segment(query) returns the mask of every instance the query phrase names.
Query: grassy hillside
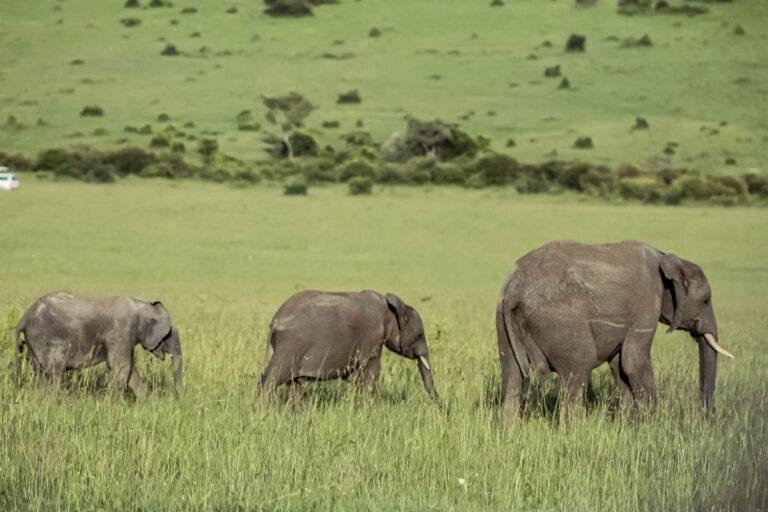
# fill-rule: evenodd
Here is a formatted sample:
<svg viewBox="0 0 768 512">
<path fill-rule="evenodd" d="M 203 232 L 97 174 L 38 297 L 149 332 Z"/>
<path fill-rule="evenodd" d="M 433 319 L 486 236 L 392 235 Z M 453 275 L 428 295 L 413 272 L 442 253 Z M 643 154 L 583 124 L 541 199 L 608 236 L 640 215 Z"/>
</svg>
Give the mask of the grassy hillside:
<svg viewBox="0 0 768 512">
<path fill-rule="evenodd" d="M 339 145 L 339 134 L 354 129 L 358 120 L 382 143 L 404 128 L 406 115 L 460 122 L 468 132 L 490 137 L 493 147 L 529 162 L 555 156 L 612 164 L 670 159 L 675 165 L 722 173 L 764 170 L 768 137 L 768 68 L 764 49 L 768 41 L 768 4 L 762 0 L 737 0 L 731 3 L 705 3 L 711 12 L 697 17 L 661 15 L 627 17 L 616 14 L 615 1 L 599 1 L 595 7 L 579 8 L 569 1 L 514 0 L 501 7 L 489 7 L 489 2 L 432 0 L 350 1 L 318 8 L 311 19 L 274 19 L 263 15 L 261 2 L 237 0 L 223 3 L 181 0 L 169 8 L 124 9 L 121 1 L 55 0 L 4 0 L 0 5 L 0 150 L 33 154 L 46 147 L 85 144 L 101 147 L 128 145 L 148 146 L 149 136 L 123 132 L 126 126 L 164 128 L 157 115 L 169 114 L 171 124 L 193 136 L 216 136 L 224 152 L 245 159 L 263 158 L 262 133 L 238 131 L 234 116 L 249 108 L 264 126 L 261 96 L 299 91 L 319 107 L 307 121 L 310 132 L 324 143 Z M 585 54 L 564 53 L 565 40 L 572 32 L 588 37 Z M 544 78 L 545 67 L 560 65 L 572 88 L 558 91 L 559 78 Z M 357 88 L 363 100 L 360 105 L 336 105 L 337 95 Z M 620 39 L 649 35 L 653 47 L 621 48 Z M 591 151 L 572 148 L 578 136 L 591 136 L 595 146 Z M 105 110 L 104 117 L 80 117 L 82 108 L 96 104 Z M 638 115 L 648 119 L 650 130 L 630 131 Z M 177 56 L 160 55 L 168 43 L 182 52 Z M 141 24 L 125 29 L 120 19 L 138 18 Z M 321 129 L 324 121 L 340 121 L 339 129 Z M 662 153 L 669 143 L 676 143 L 674 156 Z M 381 37 L 368 37 L 372 27 L 380 29 Z M 504 147 L 510 137 L 517 143 L 513 149 Z M 197 13 L 181 13 L 187 7 L 197 7 Z M 5 121 L 13 115 L 22 126 Z M 727 158 L 735 159 L 735 165 L 724 166 Z M 746 33 L 735 35 L 737 24 Z"/>
<path fill-rule="evenodd" d="M 26 181 L 20 191 L 3 195 L 0 205 L 0 246 L 4 270 L 0 301 L 0 510 L 569 510 L 760 510 L 768 506 L 768 396 L 764 375 L 768 360 L 764 348 L 768 219 L 754 210 L 615 206 L 557 197 L 518 196 L 508 189 L 473 191 L 451 188 L 379 188 L 371 198 L 350 197 L 340 185 L 314 189 L 308 197 L 287 197 L 270 187 L 239 189 L 204 183 L 126 179 L 112 186 Z M 545 383 L 531 418 L 512 428 L 501 428 L 490 405 L 499 376 L 493 316 L 500 285 L 516 258 L 546 241 L 562 237 L 598 242 L 637 238 L 700 263 L 711 281 L 722 344 L 734 352 L 736 361 L 721 361 L 717 387 L 718 415 L 706 422 L 697 408 L 696 347 L 685 334 L 658 335 L 652 351 L 660 402 L 657 413 L 641 422 L 614 421 L 611 411 L 611 382 L 604 367 L 593 376 L 597 396 L 585 418 L 563 427 L 552 421 L 553 383 Z M 361 403 L 344 383 L 310 385 L 304 405 L 251 409 L 271 314 L 286 297 L 299 288 L 393 290 L 419 309 L 425 321 L 437 384 L 449 410 L 443 416 L 428 402 L 414 364 L 388 353 L 384 356 L 380 396 Z M 137 350 L 141 371 L 154 390 L 145 404 L 109 398 L 103 366 L 74 375 L 67 391 L 51 397 L 27 378 L 19 391 L 11 379 L 12 330 L 20 314 L 40 294 L 63 287 L 89 294 L 129 293 L 144 298 L 162 298 L 180 325 L 185 357 L 185 394 L 179 401 L 172 398 L 170 367 Z"/>
</svg>

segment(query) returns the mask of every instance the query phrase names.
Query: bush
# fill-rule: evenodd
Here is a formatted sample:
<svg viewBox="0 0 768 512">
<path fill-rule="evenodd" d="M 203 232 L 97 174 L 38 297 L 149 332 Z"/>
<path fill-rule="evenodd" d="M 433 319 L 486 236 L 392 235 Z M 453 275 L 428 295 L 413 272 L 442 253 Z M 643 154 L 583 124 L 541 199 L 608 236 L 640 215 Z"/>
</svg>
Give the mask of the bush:
<svg viewBox="0 0 768 512">
<path fill-rule="evenodd" d="M 80 114 L 82 116 L 94 116 L 96 117 L 104 115 L 104 110 L 100 106 L 93 105 L 89 106 L 85 106 L 82 110 Z"/>
<path fill-rule="evenodd" d="M 32 169 L 34 166 L 34 162 L 20 154 L 11 155 L 11 154 L 0 151 L 0 165 L 8 167 L 12 170 L 23 171 Z"/>
<path fill-rule="evenodd" d="M 404 165 L 404 172 L 407 182 L 417 184 L 423 184 L 431 181 L 439 162 L 435 158 L 427 157 L 420 157 L 412 159 Z"/>
<path fill-rule="evenodd" d="M 479 158 L 472 167 L 472 174 L 480 176 L 485 186 L 506 185 L 514 182 L 518 178 L 520 166 L 515 159 L 503 154 L 490 154 Z"/>
<path fill-rule="evenodd" d="M 439 184 L 463 184 L 466 178 L 465 173 L 461 165 L 453 163 L 444 163 L 436 166 L 433 170 L 431 178 L 432 182 Z"/>
<path fill-rule="evenodd" d="M 303 0 L 265 0 L 266 8 L 264 9 L 264 13 L 270 16 L 277 17 L 300 17 L 313 16 L 313 12 L 310 6 Z"/>
<path fill-rule="evenodd" d="M 139 148 L 127 148 L 109 153 L 104 157 L 104 162 L 113 166 L 119 175 L 125 175 L 138 174 L 147 166 L 156 161 L 156 157 L 151 153 L 145 151 Z"/>
<path fill-rule="evenodd" d="M 364 160 L 354 160 L 341 167 L 338 174 L 338 181 L 345 182 L 354 177 L 362 177 L 371 178 L 375 177 L 376 169 L 371 164 Z"/>
<path fill-rule="evenodd" d="M 150 147 L 157 148 L 164 148 L 170 146 L 170 141 L 166 135 L 159 134 L 155 136 L 150 140 Z"/>
<path fill-rule="evenodd" d="M 663 187 L 654 177 L 644 176 L 629 178 L 621 178 L 619 181 L 619 193 L 625 199 L 637 199 L 646 202 L 658 202 L 662 197 Z"/>
<path fill-rule="evenodd" d="M 308 185 L 305 178 L 300 175 L 296 175 L 298 176 L 293 176 L 287 179 L 284 185 L 284 195 L 307 195 L 308 191 Z"/>
<path fill-rule="evenodd" d="M 480 140 L 475 140 L 457 127 L 438 120 L 425 122 L 412 118 L 408 122 L 407 130 L 405 136 L 395 138 L 388 143 L 382 152 L 382 159 L 393 162 L 404 162 L 414 157 L 432 155 L 441 160 L 449 160 L 461 156 L 474 157 L 482 145 Z"/>
<path fill-rule="evenodd" d="M 362 176 L 355 176 L 350 179 L 348 183 L 350 194 L 355 195 L 369 195 L 372 193 L 373 181 L 370 177 Z"/>
<path fill-rule="evenodd" d="M 749 193 L 763 197 L 768 197 L 768 176 L 762 175 L 758 175 L 754 173 L 747 173 L 742 176 L 743 181 L 744 181 Z"/>
<path fill-rule="evenodd" d="M 378 170 L 377 177 L 377 182 L 388 184 L 404 184 L 408 183 L 408 178 L 402 165 L 392 164 L 383 164 Z"/>
<path fill-rule="evenodd" d="M 337 104 L 358 104 L 362 102 L 359 92 L 356 90 L 352 90 L 345 93 L 339 94 L 337 100 Z"/>
<path fill-rule="evenodd" d="M 709 198 L 711 195 L 711 189 L 706 181 L 701 177 L 697 175 L 685 175 L 676 180 L 673 185 L 679 189 L 682 198 L 685 199 L 701 200 Z"/>
<path fill-rule="evenodd" d="M 581 175 L 579 179 L 580 190 L 588 194 L 598 196 L 607 196 L 614 192 L 616 188 L 616 177 L 610 168 L 602 166 L 589 166 L 587 172 Z"/>
</svg>

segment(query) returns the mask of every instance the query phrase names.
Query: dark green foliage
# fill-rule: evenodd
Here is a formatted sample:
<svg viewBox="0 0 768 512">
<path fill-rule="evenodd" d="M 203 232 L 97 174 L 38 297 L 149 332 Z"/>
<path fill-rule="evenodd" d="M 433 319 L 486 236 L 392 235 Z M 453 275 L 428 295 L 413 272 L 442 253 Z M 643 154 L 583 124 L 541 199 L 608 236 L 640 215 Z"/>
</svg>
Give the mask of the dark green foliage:
<svg viewBox="0 0 768 512">
<path fill-rule="evenodd" d="M 133 175 L 138 174 L 146 167 L 156 161 L 155 155 L 139 148 L 125 148 L 105 155 L 103 162 L 113 166 L 119 175 Z"/>
<path fill-rule="evenodd" d="M 763 197 L 768 197 L 768 176 L 755 174 L 756 173 L 748 173 L 741 176 L 746 186 L 749 193 L 752 194 Z"/>
<path fill-rule="evenodd" d="M 159 122 L 168 122 L 170 121 L 170 117 L 169 115 L 165 113 L 162 113 L 158 115 L 157 120 Z"/>
<path fill-rule="evenodd" d="M 361 96 L 357 90 L 352 90 L 345 93 L 339 94 L 337 100 L 336 104 L 358 104 L 362 102 Z"/>
<path fill-rule="evenodd" d="M 216 139 L 203 138 L 199 141 L 197 151 L 205 160 L 210 160 L 213 156 L 218 150 L 218 143 Z"/>
<path fill-rule="evenodd" d="M 518 178 L 520 167 L 518 163 L 515 159 L 503 154 L 492 154 L 481 157 L 473 165 L 471 174 L 478 175 L 478 180 L 486 186 L 506 185 L 512 183 Z"/>
<path fill-rule="evenodd" d="M 561 76 L 561 70 L 560 65 L 556 65 L 554 66 L 546 67 L 544 72 L 544 76 L 547 77 L 557 77 Z"/>
<path fill-rule="evenodd" d="M 80 116 L 94 116 L 96 117 L 103 116 L 105 113 L 102 107 L 94 105 L 89 106 L 85 106 L 81 111 Z"/>
<path fill-rule="evenodd" d="M 239 131 L 259 131 L 261 128 L 260 124 L 254 120 L 254 116 L 250 110 L 242 110 L 236 117 L 237 126 Z"/>
<path fill-rule="evenodd" d="M 174 44 L 167 44 L 161 52 L 161 55 L 166 56 L 176 56 L 180 54 L 180 53 Z"/>
<path fill-rule="evenodd" d="M 265 0 L 266 8 L 264 9 L 264 13 L 270 16 L 277 17 L 305 17 L 314 15 L 312 10 L 309 4 L 303 0 Z"/>
<path fill-rule="evenodd" d="M 149 145 L 153 148 L 165 148 L 170 146 L 170 141 L 167 136 L 162 134 L 158 134 L 151 139 Z"/>
<path fill-rule="evenodd" d="M 0 152 L 0 165 L 8 167 L 13 171 L 23 171 L 32 169 L 35 165 L 33 161 L 20 154 L 11 154 L 1 151 Z"/>
<path fill-rule="evenodd" d="M 326 129 L 335 129 L 340 128 L 341 124 L 340 122 L 336 120 L 331 120 L 333 121 L 324 121 L 321 126 Z"/>
<path fill-rule="evenodd" d="M 365 160 L 356 160 L 348 163 L 339 169 L 338 176 L 338 181 L 345 182 L 354 177 L 365 177 L 371 179 L 375 177 L 376 173 L 375 167 Z"/>
<path fill-rule="evenodd" d="M 373 38 L 380 37 L 381 35 L 381 30 L 375 27 L 371 28 L 368 35 Z"/>
<path fill-rule="evenodd" d="M 474 157 L 482 145 L 479 140 L 475 140 L 457 127 L 438 120 L 427 122 L 420 121 L 414 118 L 410 118 L 405 136 L 396 138 L 384 150 L 382 156 L 384 160 L 395 162 L 403 162 L 417 156 L 435 155 L 439 160 L 447 160 L 462 156 Z"/>
<path fill-rule="evenodd" d="M 587 136 L 585 137 L 579 137 L 574 143 L 574 148 L 579 149 L 593 149 L 593 142 L 591 138 Z"/>
<path fill-rule="evenodd" d="M 125 4 L 124 5 L 125 8 L 136 8 L 140 7 L 140 5 L 139 0 L 126 0 Z"/>
<path fill-rule="evenodd" d="M 565 50 L 567 52 L 584 52 L 586 43 L 586 36 L 575 34 L 571 34 L 568 39 L 566 43 Z"/>
<path fill-rule="evenodd" d="M 646 202 L 658 202 L 662 199 L 663 186 L 655 177 L 649 176 L 640 176 L 634 177 L 620 178 L 618 185 L 620 195 L 626 199 L 637 199 Z"/>
<path fill-rule="evenodd" d="M 618 10 L 619 14 L 630 15 L 638 14 L 646 12 L 651 8 L 652 4 L 652 0 L 618 0 Z"/>
<path fill-rule="evenodd" d="M 373 181 L 371 177 L 363 176 L 356 176 L 351 178 L 348 183 L 350 194 L 355 195 L 371 195 L 373 186 Z"/>
<path fill-rule="evenodd" d="M 124 27 L 129 28 L 137 26 L 143 21 L 139 18 L 131 17 L 127 17 L 129 18 L 124 18 L 120 19 L 120 22 Z"/>
<path fill-rule="evenodd" d="M 287 179 L 284 185 L 284 195 L 307 195 L 308 191 L 308 185 L 306 179 L 301 175 L 297 175 L 291 177 Z"/>
</svg>

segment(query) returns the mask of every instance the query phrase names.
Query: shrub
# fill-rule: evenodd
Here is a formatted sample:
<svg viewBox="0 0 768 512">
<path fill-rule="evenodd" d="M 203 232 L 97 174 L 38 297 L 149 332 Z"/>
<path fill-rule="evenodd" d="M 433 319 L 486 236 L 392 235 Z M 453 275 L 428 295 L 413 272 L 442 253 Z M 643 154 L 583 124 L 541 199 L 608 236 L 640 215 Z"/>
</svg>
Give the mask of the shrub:
<svg viewBox="0 0 768 512">
<path fill-rule="evenodd" d="M 83 181 L 94 183 L 112 183 L 117 181 L 117 175 L 114 167 L 108 164 L 97 164 L 87 170 L 83 176 Z"/>
<path fill-rule="evenodd" d="M 256 184 L 261 181 L 261 175 L 257 169 L 249 169 L 245 170 L 240 170 L 235 174 L 235 178 L 239 180 L 247 183 Z"/>
<path fill-rule="evenodd" d="M 479 158 L 472 167 L 472 173 L 480 176 L 485 186 L 503 185 L 509 184 L 513 182 L 518 178 L 520 166 L 516 160 L 506 155 L 495 153 Z"/>
<path fill-rule="evenodd" d="M 647 176 L 641 176 L 630 178 L 621 178 L 619 181 L 619 192 L 622 197 L 626 199 L 638 199 L 645 202 L 656 202 L 661 199 L 663 190 L 662 186 L 655 178 Z"/>
<path fill-rule="evenodd" d="M 376 170 L 371 164 L 364 160 L 354 160 L 341 167 L 338 174 L 338 181 L 345 182 L 354 177 L 363 177 L 372 178 L 376 175 Z"/>
<path fill-rule="evenodd" d="M 372 193 L 373 181 L 370 177 L 364 176 L 355 176 L 350 179 L 348 183 L 350 194 L 355 195 L 369 195 Z"/>
<path fill-rule="evenodd" d="M 337 178 L 336 166 L 334 161 L 327 158 L 319 157 L 317 158 L 310 158 L 302 162 L 300 171 L 310 183 L 329 182 L 335 182 Z"/>
<path fill-rule="evenodd" d="M 768 196 L 768 176 L 755 174 L 756 173 L 748 173 L 741 176 L 746 186 L 749 193 L 763 197 Z"/>
<path fill-rule="evenodd" d="M 359 92 L 356 90 L 352 90 L 345 93 L 339 94 L 337 100 L 337 104 L 358 104 L 362 102 Z"/>
<path fill-rule="evenodd" d="M 594 146 L 591 137 L 586 136 L 584 137 L 578 137 L 574 143 L 574 148 L 579 149 L 592 149 Z"/>
<path fill-rule="evenodd" d="M 466 177 L 463 169 L 461 165 L 453 163 L 445 163 L 435 166 L 431 176 L 432 182 L 439 184 L 460 184 L 464 183 Z"/>
<path fill-rule="evenodd" d="M 456 127 L 438 120 L 425 122 L 412 118 L 408 120 L 408 126 L 405 136 L 397 137 L 390 141 L 382 151 L 382 158 L 388 161 L 397 162 L 405 162 L 411 158 L 419 156 L 434 155 L 441 160 L 448 160 L 462 156 L 473 157 L 482 146 L 482 141 L 474 139 Z"/>
<path fill-rule="evenodd" d="M 674 185 L 680 190 L 681 197 L 685 199 L 703 200 L 709 198 L 711 195 L 711 190 L 707 182 L 701 177 L 697 175 L 685 175 L 674 181 Z"/>
<path fill-rule="evenodd" d="M 725 175 L 721 175 L 719 176 L 713 176 L 709 177 L 712 184 L 713 191 L 712 195 L 724 195 L 745 196 L 747 192 L 747 186 L 741 178 L 735 176 Z"/>
<path fill-rule="evenodd" d="M 287 179 L 284 185 L 284 195 L 307 195 L 308 191 L 308 185 L 305 178 L 301 175 L 297 175 L 291 177 Z"/>
<path fill-rule="evenodd" d="M 161 52 L 161 55 L 166 56 L 178 56 L 180 53 L 174 44 L 167 44 Z"/>
<path fill-rule="evenodd" d="M 100 106 L 92 105 L 90 106 L 85 106 L 81 111 L 80 115 L 85 117 L 88 116 L 104 116 L 104 110 Z"/>
<path fill-rule="evenodd" d="M 126 148 L 114 152 L 108 153 L 104 158 L 104 162 L 113 166 L 119 175 L 139 174 L 144 168 L 156 161 L 156 157 L 151 153 L 145 151 L 139 148 Z"/>
<path fill-rule="evenodd" d="M 15 154 L 13 155 L 0 151 L 0 165 L 6 166 L 13 170 L 23 171 L 32 169 L 34 166 L 34 162 L 20 154 Z"/>
<path fill-rule="evenodd" d="M 150 141 L 150 147 L 157 148 L 164 148 L 170 146 L 170 141 L 168 137 L 159 133 L 158 135 L 154 136 Z"/>
<path fill-rule="evenodd" d="M 389 163 L 383 165 L 378 169 L 377 180 L 379 183 L 392 184 L 403 184 L 408 183 L 408 178 L 402 165 Z"/>
<path fill-rule="evenodd" d="M 616 189 L 616 177 L 609 167 L 601 166 L 589 166 L 588 171 L 580 176 L 579 180 L 580 190 L 590 195 L 603 196 L 609 195 Z"/>
<path fill-rule="evenodd" d="M 584 52 L 586 43 L 586 36 L 575 34 L 571 34 L 568 39 L 566 43 L 565 50 L 567 52 Z"/>
<path fill-rule="evenodd" d="M 202 155 L 204 159 L 210 159 L 218 150 L 218 143 L 216 139 L 212 139 L 204 138 L 199 141 L 198 145 L 197 152 Z"/>
<path fill-rule="evenodd" d="M 435 158 L 427 157 L 420 157 L 418 158 L 413 158 L 404 165 L 404 172 L 407 182 L 417 184 L 423 184 L 431 181 L 433 174 L 436 170 L 438 162 Z"/>
<path fill-rule="evenodd" d="M 313 16 L 313 12 L 310 6 L 303 0 L 265 0 L 266 8 L 264 9 L 264 13 L 270 16 L 277 17 L 300 17 Z"/>
</svg>

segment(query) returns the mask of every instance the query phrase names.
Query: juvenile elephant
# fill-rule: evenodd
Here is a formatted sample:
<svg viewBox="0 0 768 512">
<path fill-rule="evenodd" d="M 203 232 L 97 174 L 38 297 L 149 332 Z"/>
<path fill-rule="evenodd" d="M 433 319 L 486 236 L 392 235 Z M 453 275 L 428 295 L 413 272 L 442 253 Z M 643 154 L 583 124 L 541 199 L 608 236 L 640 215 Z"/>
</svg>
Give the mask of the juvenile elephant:
<svg viewBox="0 0 768 512">
<path fill-rule="evenodd" d="M 652 341 L 659 321 L 670 326 L 668 332 L 678 329 L 688 331 L 698 344 L 700 372 L 700 401 L 708 411 L 713 408 L 718 353 L 734 357 L 717 344 L 718 330 L 711 300 L 711 289 L 701 268 L 695 264 L 637 241 L 598 245 L 589 245 L 568 241 L 555 241 L 528 253 L 517 262 L 517 269 L 506 279 L 496 311 L 496 322 L 504 398 L 504 416 L 509 417 L 515 415 L 528 380 L 529 367 L 545 374 L 553 370 L 559 374 L 571 400 L 580 397 L 593 369 L 604 362 L 609 362 L 613 376 L 623 395 L 631 395 L 636 403 L 649 405 L 655 401 L 655 388 L 650 354 Z"/>
<path fill-rule="evenodd" d="M 364 390 L 374 387 L 379 376 L 382 346 L 406 358 L 416 360 L 425 387 L 430 397 L 439 404 L 439 397 L 434 385 L 422 320 L 418 312 L 395 295 L 366 290 L 359 292 L 337 292 L 305 291 L 295 294 L 280 307 L 271 321 L 266 350 L 272 348 L 273 353 L 261 376 L 261 390 L 268 392 L 280 385 L 307 380 L 351 379 Z"/>
<path fill-rule="evenodd" d="M 16 329 L 17 359 L 17 374 L 20 370 L 22 349 L 25 344 L 28 348 L 28 358 L 37 376 L 58 384 L 66 370 L 85 368 L 106 361 L 111 373 L 111 383 L 115 391 L 124 392 L 127 384 L 138 399 L 146 396 L 146 386 L 136 372 L 133 354 L 135 345 L 139 343 L 162 361 L 168 353 L 172 356 L 175 389 L 180 392 L 182 381 L 182 356 L 178 331 L 165 307 L 159 301 L 145 302 L 129 297 L 92 298 L 60 291 L 40 297 L 23 315 Z"/>
</svg>

